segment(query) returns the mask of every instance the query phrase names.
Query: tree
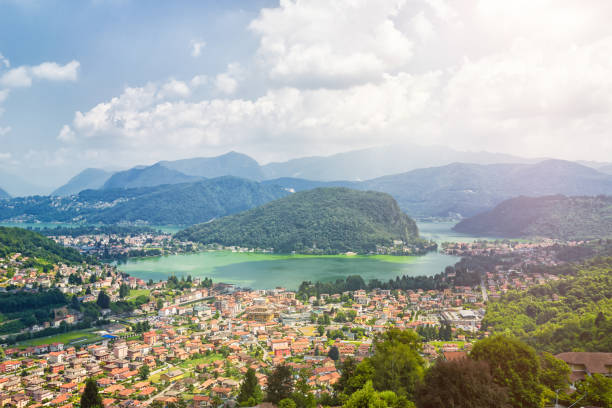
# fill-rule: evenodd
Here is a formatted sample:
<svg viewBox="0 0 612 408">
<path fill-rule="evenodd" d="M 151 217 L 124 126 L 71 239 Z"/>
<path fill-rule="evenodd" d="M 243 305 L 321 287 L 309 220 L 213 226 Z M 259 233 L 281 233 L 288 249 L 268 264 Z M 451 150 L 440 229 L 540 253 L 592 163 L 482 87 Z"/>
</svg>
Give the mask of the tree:
<svg viewBox="0 0 612 408">
<path fill-rule="evenodd" d="M 110 308 L 110 302 L 111 304 L 110 298 L 106 293 L 105 291 L 100 291 L 96 302 L 99 307 L 103 309 L 107 309 Z"/>
<path fill-rule="evenodd" d="M 277 405 L 282 399 L 289 398 L 293 390 L 293 378 L 291 369 L 285 365 L 279 365 L 267 376 L 267 400 Z"/>
<path fill-rule="evenodd" d="M 149 376 L 150 372 L 150 370 L 149 366 L 145 364 L 146 365 L 141 366 L 139 370 L 139 375 L 142 380 L 146 380 Z"/>
<path fill-rule="evenodd" d="M 494 383 L 487 363 L 482 361 L 475 361 L 471 359 L 466 358 L 452 361 L 439 360 L 426 372 L 423 383 L 418 388 L 416 394 L 417 408 L 432 408 L 443 407 L 466 408 L 476 407 L 485 408 L 495 408 L 510 407 L 507 404 L 508 398 L 506 390 Z"/>
<path fill-rule="evenodd" d="M 409 330 L 390 329 L 375 339 L 374 345 L 375 353 L 369 360 L 374 372 L 372 380 L 375 389 L 380 391 L 389 390 L 400 396 L 412 398 L 417 384 L 423 378 L 424 370 L 424 362 L 419 353 L 421 346 L 420 338 L 416 332 Z"/>
<path fill-rule="evenodd" d="M 586 393 L 585 399 L 581 401 L 580 405 L 591 405 L 605 407 L 612 407 L 612 379 L 599 374 L 595 374 L 587 377 L 577 385 L 577 392 L 573 395 L 583 395 Z"/>
<path fill-rule="evenodd" d="M 349 396 L 359 389 L 363 388 L 367 381 L 371 381 L 374 376 L 374 370 L 368 358 L 358 364 L 354 358 L 348 357 L 340 365 L 341 376 L 337 383 L 333 385 L 336 392 L 345 396 Z"/>
<path fill-rule="evenodd" d="M 87 378 L 86 385 L 80 401 L 80 408 L 98 408 L 102 407 L 102 401 L 98 391 L 97 383 L 93 378 Z"/>
<path fill-rule="evenodd" d="M 540 363 L 541 367 L 540 376 L 540 383 L 554 393 L 557 390 L 566 390 L 569 385 L 569 377 L 571 370 L 569 366 L 562 360 L 555 357 L 551 353 L 544 352 L 540 357 Z"/>
<path fill-rule="evenodd" d="M 336 361 L 339 359 L 340 355 L 338 348 L 335 346 L 331 346 L 327 356 L 334 361 Z"/>
<path fill-rule="evenodd" d="M 284 398 L 286 399 L 281 400 L 278 405 L 279 408 L 296 408 L 296 404 L 293 400 L 289 398 Z"/>
<path fill-rule="evenodd" d="M 476 342 L 470 355 L 475 360 L 488 362 L 494 382 L 499 386 L 507 388 L 511 406 L 527 408 L 540 408 L 543 387 L 539 384 L 540 367 L 538 357 L 533 349 L 519 340 L 499 335 Z"/>
<path fill-rule="evenodd" d="M 129 286 L 127 284 L 123 283 L 120 286 L 119 290 L 119 294 L 120 298 L 124 298 L 127 296 L 129 296 L 130 290 Z"/>
<path fill-rule="evenodd" d="M 251 368 L 249 368 L 246 373 L 243 381 L 240 387 L 239 394 L 237 399 L 239 403 L 243 406 L 252 406 L 256 405 L 260 403 L 262 399 L 262 392 L 255 374 L 255 371 Z"/>
<path fill-rule="evenodd" d="M 71 308 L 75 310 L 80 311 L 81 308 L 80 303 L 76 294 L 73 297 L 72 295 L 71 304 Z"/>
<path fill-rule="evenodd" d="M 398 397 L 393 391 L 387 391 L 377 392 L 373 386 L 372 381 L 367 381 L 363 388 L 353 393 L 348 400 L 343 406 L 343 408 L 385 408 L 389 407 L 398 408 L 407 408 L 414 407 L 413 403 L 409 401 L 404 397 Z"/>
</svg>

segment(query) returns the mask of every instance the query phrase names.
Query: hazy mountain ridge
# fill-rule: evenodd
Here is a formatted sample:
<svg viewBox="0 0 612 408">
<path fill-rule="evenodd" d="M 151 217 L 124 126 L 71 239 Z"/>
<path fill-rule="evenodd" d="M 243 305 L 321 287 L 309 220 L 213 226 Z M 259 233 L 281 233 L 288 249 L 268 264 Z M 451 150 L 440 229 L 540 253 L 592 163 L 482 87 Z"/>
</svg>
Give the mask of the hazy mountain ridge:
<svg viewBox="0 0 612 408">
<path fill-rule="evenodd" d="M 102 189 L 129 188 L 150 187 L 168 184 L 173 184 L 193 182 L 201 180 L 201 177 L 191 176 L 187 175 L 175 170 L 168 168 L 158 163 L 144 168 L 134 168 L 124 171 L 116 172 L 103 184 Z"/>
<path fill-rule="evenodd" d="M 461 221 L 453 229 L 459 232 L 480 235 L 515 238 L 520 237 L 541 237 L 576 240 L 604 238 L 612 237 L 612 196 L 601 196 L 592 197 L 582 196 L 568 197 L 561 195 L 540 197 L 526 197 L 522 196 L 504 201 L 489 211 Z"/>
<path fill-rule="evenodd" d="M 455 163 L 467 163 L 479 165 L 500 164 L 536 164 L 544 159 L 524 158 L 505 154 L 482 152 L 463 152 L 440 146 L 431 146 L 403 145 L 371 148 L 346 152 L 328 156 L 315 156 L 262 165 L 247 155 L 231 151 L 221 156 L 193 158 L 170 161 L 161 161 L 149 166 L 136 166 L 124 171 L 116 172 L 105 188 L 127 188 L 181 183 L 228 175 L 258 181 L 281 180 L 284 184 L 289 179 L 329 182 L 333 184 L 321 184 L 317 186 L 353 186 L 349 182 L 368 180 L 407 173 L 415 170 L 436 167 L 441 167 Z M 73 194 L 88 188 L 101 188 L 95 183 L 71 186 L 72 180 L 56 190 Z M 601 169 L 607 171 L 606 163 L 584 162 L 584 166 Z M 72 179 L 78 179 L 79 174 Z M 103 170 L 90 169 L 102 172 Z"/>
<path fill-rule="evenodd" d="M 286 253 L 294 251 L 303 252 L 339 253 L 350 251 L 362 253 L 375 252 L 377 245 L 393 246 L 393 240 L 412 241 L 418 238 L 418 230 L 415 222 L 400 210 L 394 199 L 387 194 L 370 191 L 366 192 L 342 188 L 319 188 L 297 193 L 248 211 L 191 227 L 178 233 L 177 237 L 207 244 L 235 245 L 254 248 L 274 248 L 276 252 Z"/>
<path fill-rule="evenodd" d="M 171 161 L 162 161 L 157 163 L 167 168 L 178 171 L 186 175 L 210 178 L 225 176 L 231 176 L 244 178 L 252 180 L 261 180 L 264 178 L 261 166 L 252 158 L 246 155 L 232 151 L 222 155 L 214 157 L 202 158 L 194 158 Z"/>
<path fill-rule="evenodd" d="M 126 223 L 175 224 L 190 225 L 246 210 L 261 205 L 289 194 L 285 189 L 275 186 L 265 186 L 253 181 L 231 177 L 222 177 L 198 182 L 126 189 L 88 190 L 68 197 L 36 196 L 0 201 L 0 220 L 49 221 L 103 223 Z"/>
<path fill-rule="evenodd" d="M 601 173 L 591 168 L 571 162 L 556 160 L 548 160 L 535 164 L 503 164 L 483 165 L 456 163 L 450 165 L 416 170 L 402 174 L 387 176 L 361 183 L 359 188 L 385 192 L 392 195 L 398 202 L 401 208 L 413 217 L 446 216 L 457 214 L 464 216 L 472 216 L 492 208 L 504 200 L 522 195 L 539 196 L 556 194 L 575 195 L 587 195 L 612 194 L 612 176 Z"/>
<path fill-rule="evenodd" d="M 11 197 L 6 191 L 1 188 L 0 189 L 0 199 L 7 199 L 5 200 L 11 199 Z"/>
<path fill-rule="evenodd" d="M 105 170 L 93 168 L 89 168 L 84 170 L 69 180 L 67 183 L 53 191 L 50 195 L 59 196 L 66 196 L 79 193 L 84 190 L 91 189 L 100 189 L 104 184 L 113 174 L 113 172 L 109 172 Z"/>
</svg>

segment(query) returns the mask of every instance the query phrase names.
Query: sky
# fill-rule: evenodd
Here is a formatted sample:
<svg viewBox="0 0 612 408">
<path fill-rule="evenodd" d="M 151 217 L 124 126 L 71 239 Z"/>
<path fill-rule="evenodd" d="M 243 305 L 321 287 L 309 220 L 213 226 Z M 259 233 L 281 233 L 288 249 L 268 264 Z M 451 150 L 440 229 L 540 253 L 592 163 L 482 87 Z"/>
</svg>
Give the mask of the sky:
<svg viewBox="0 0 612 408">
<path fill-rule="evenodd" d="M 19 174 L 40 185 L 58 186 L 85 167 L 119 169 L 163 160 L 216 155 L 232 150 L 248 154 L 263 163 L 311 155 L 326 155 L 365 147 L 402 144 L 443 145 L 460 150 L 500 152 L 529 157 L 552 157 L 573 160 L 612 161 L 612 4 L 609 0 L 243 0 L 169 2 L 162 0 L 0 0 L 0 170 Z"/>
</svg>

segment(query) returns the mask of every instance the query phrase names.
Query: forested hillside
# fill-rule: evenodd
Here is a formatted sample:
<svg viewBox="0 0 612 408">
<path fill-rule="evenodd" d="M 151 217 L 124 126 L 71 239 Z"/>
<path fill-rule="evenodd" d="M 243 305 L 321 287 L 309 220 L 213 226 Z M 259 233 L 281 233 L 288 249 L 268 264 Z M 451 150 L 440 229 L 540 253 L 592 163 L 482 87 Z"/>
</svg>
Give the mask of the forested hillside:
<svg viewBox="0 0 612 408">
<path fill-rule="evenodd" d="M 0 227 L 0 258 L 3 258 L 11 254 L 20 253 L 24 256 L 42 259 L 51 263 L 79 263 L 84 261 L 83 256 L 76 250 L 62 246 L 54 241 L 35 232 L 19 228 Z"/>
<path fill-rule="evenodd" d="M 94 190 L 85 190 L 77 195 L 66 197 L 36 196 L 0 201 L 0 220 L 17 219 L 24 220 L 101 223 L 105 224 L 138 222 L 161 225 L 165 224 L 190 225 L 253 208 L 289 194 L 285 189 L 277 186 L 266 186 L 255 182 L 233 177 L 220 177 L 193 183 L 186 183 L 126 189 Z"/>
<path fill-rule="evenodd" d="M 538 350 L 556 353 L 567 351 L 612 351 L 612 295 L 612 257 L 595 259 L 585 264 L 572 276 L 550 283 L 533 287 L 526 292 L 511 292 L 503 296 L 501 300 L 489 302 L 483 324 L 486 329 L 496 333 L 505 333 L 515 335 L 534 347 Z"/>
<path fill-rule="evenodd" d="M 177 237 L 204 243 L 217 243 L 225 245 L 236 245 L 254 248 L 273 248 L 278 252 L 285 253 L 293 251 L 315 253 L 338 253 L 350 251 L 365 253 L 376 251 L 376 245 L 393 245 L 393 239 L 408 242 L 416 240 L 418 236 L 417 224 L 401 211 L 393 198 L 386 194 L 374 192 L 363 192 L 342 188 L 320 188 L 297 193 L 255 209 L 207 223 L 191 227 L 177 234 Z"/>
<path fill-rule="evenodd" d="M 453 228 L 457 231 L 470 234 L 503 237 L 545 237 L 561 239 L 587 239 L 612 237 L 612 196 L 580 197 L 567 197 L 560 195 L 534 198 L 528 197 L 520 197 L 504 201 L 492 210 L 461 221 Z"/>
</svg>

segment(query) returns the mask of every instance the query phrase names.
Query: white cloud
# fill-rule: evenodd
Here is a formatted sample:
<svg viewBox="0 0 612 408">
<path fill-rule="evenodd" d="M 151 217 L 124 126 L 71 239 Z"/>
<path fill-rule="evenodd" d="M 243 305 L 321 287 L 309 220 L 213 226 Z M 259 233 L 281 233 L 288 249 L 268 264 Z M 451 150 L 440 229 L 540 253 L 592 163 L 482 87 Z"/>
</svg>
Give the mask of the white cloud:
<svg viewBox="0 0 612 408">
<path fill-rule="evenodd" d="M 37 78 L 55 81 L 76 81 L 80 64 L 78 61 L 74 60 L 62 66 L 54 62 L 46 62 L 31 68 L 32 75 Z"/>
<path fill-rule="evenodd" d="M 196 75 L 191 79 L 190 84 L 193 88 L 195 88 L 206 85 L 208 82 L 208 77 L 205 75 Z"/>
<path fill-rule="evenodd" d="M 161 98 L 182 97 L 186 97 L 190 95 L 190 90 L 188 86 L 185 82 L 172 79 L 162 85 L 161 90 L 159 96 Z"/>
<path fill-rule="evenodd" d="M 3 136 L 9 133 L 9 132 L 13 129 L 9 126 L 5 127 L 0 127 L 0 136 Z"/>
<path fill-rule="evenodd" d="M 65 142 L 69 142 L 74 140 L 75 138 L 75 134 L 73 130 L 71 129 L 69 125 L 64 125 L 60 131 L 59 136 L 58 134 L 58 139 Z"/>
<path fill-rule="evenodd" d="M 46 62 L 33 67 L 27 66 L 20 66 L 9 70 L 0 76 L 0 85 L 13 88 L 22 87 L 31 87 L 34 78 L 43 80 L 60 81 L 76 81 L 78 74 L 79 62 L 74 60 L 64 65 L 60 65 L 54 62 Z M 0 63 L 3 61 L 0 58 Z"/>
<path fill-rule="evenodd" d="M 236 63 L 232 63 L 228 65 L 226 72 L 217 75 L 215 79 L 215 86 L 218 91 L 224 94 L 229 95 L 235 93 L 238 88 L 240 82 L 244 77 L 244 72 L 240 64 Z"/>
<path fill-rule="evenodd" d="M 250 23 L 251 30 L 260 36 L 258 57 L 271 78 L 286 84 L 305 86 L 337 86 L 361 83 L 365 81 L 379 80 L 382 74 L 397 72 L 406 67 L 412 56 L 414 43 L 407 33 L 401 31 L 402 22 L 398 20 L 403 15 L 402 10 L 407 4 L 404 0 L 345 0 L 339 1 L 317 0 L 282 0 L 278 8 L 262 10 L 258 18 Z"/>
<path fill-rule="evenodd" d="M 206 45 L 206 41 L 201 41 L 193 40 L 190 42 L 191 50 L 191 56 L 194 57 L 199 57 L 201 54 L 202 50 Z"/>
<path fill-rule="evenodd" d="M 526 0 L 517 0 L 523 8 L 502 0 L 469 0 L 451 3 L 443 0 L 388 1 L 344 0 L 281 0 L 279 8 L 263 10 L 249 27 L 259 40 L 255 60 L 262 72 L 248 73 L 238 64 L 229 64 L 226 70 L 210 77 L 196 76 L 185 82 L 177 80 L 126 88 L 122 94 L 75 115 L 69 126 L 72 148 L 102 152 L 96 157 L 128 162 L 193 156 L 238 149 L 265 160 L 342 151 L 356 148 L 407 141 L 422 144 L 439 143 L 462 149 L 500 151 L 522 155 L 609 160 L 612 144 L 608 129 L 612 128 L 612 33 L 608 22 L 612 7 L 601 2 L 603 13 L 596 13 L 596 7 L 577 6 L 569 0 L 533 0 L 533 9 L 525 13 Z M 198 101 L 192 90 L 210 82 L 213 96 Z M 575 10 L 576 20 L 567 20 Z M 246 87 L 251 81 L 258 86 Z"/>
<path fill-rule="evenodd" d="M 18 87 L 29 87 L 32 83 L 32 79 L 30 75 L 27 67 L 21 66 L 23 67 L 14 68 L 10 70 L 3 74 L 0 78 L 0 85 L 7 87 L 17 88 Z"/>
<path fill-rule="evenodd" d="M 10 160 L 12 156 L 11 153 L 5 152 L 0 152 L 0 160 Z"/>
<path fill-rule="evenodd" d="M 10 66 L 10 61 L 1 54 L 3 53 L 0 53 L 0 69 L 2 65 L 6 68 L 9 68 Z"/>
</svg>

